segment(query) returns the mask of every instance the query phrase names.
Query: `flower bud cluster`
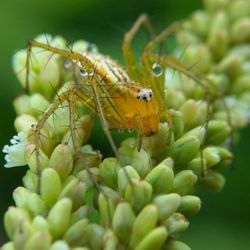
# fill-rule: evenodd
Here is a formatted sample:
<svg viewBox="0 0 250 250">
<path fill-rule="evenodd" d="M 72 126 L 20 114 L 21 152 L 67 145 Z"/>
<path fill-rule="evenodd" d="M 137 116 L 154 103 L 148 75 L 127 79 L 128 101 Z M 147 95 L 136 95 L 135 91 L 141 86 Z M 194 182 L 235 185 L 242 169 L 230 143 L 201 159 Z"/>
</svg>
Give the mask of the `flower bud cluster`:
<svg viewBox="0 0 250 250">
<path fill-rule="evenodd" d="M 226 178 L 219 172 L 230 164 L 233 156 L 229 146 L 239 128 L 246 126 L 249 120 L 250 86 L 249 54 L 250 48 L 246 43 L 250 41 L 249 28 L 250 5 L 244 0 L 204 0 L 205 8 L 196 12 L 184 22 L 181 29 L 177 32 L 178 50 L 184 51 L 183 59 L 187 67 L 194 64 L 193 71 L 207 79 L 205 88 L 187 77 L 166 72 L 166 82 L 165 103 L 172 120 L 172 125 L 162 121 L 157 134 L 143 139 L 142 148 L 138 153 L 136 138 L 126 138 L 119 147 L 120 159 L 106 158 L 100 163 L 99 154 L 88 145 L 81 146 L 81 155 L 76 157 L 70 122 L 70 109 L 65 101 L 51 115 L 49 111 L 51 101 L 59 94 L 72 87 L 72 75 L 70 62 L 63 61 L 61 57 L 34 49 L 31 57 L 32 61 L 29 75 L 30 93 L 17 98 L 14 103 L 17 114 L 15 125 L 18 135 L 11 140 L 12 145 L 4 147 L 7 162 L 6 167 L 28 165 L 29 169 L 23 179 L 23 187 L 16 188 L 12 195 L 16 205 L 9 208 L 4 217 L 5 228 L 10 241 L 3 246 L 2 250 L 31 250 L 35 249 L 48 250 L 102 250 L 125 249 L 146 250 L 156 249 L 175 250 L 186 250 L 191 249 L 177 238 L 188 228 L 191 217 L 200 210 L 201 201 L 194 193 L 198 186 L 214 192 L 222 191 Z M 92 126 L 92 120 L 83 107 L 76 104 L 77 142 L 80 146 L 88 139 Z M 25 88 L 25 74 L 22 70 L 25 64 L 26 52 L 20 51 L 14 57 L 14 69 L 21 83 Z M 33 128 L 46 114 L 50 114 L 40 131 L 39 154 L 40 171 L 37 173 L 36 142 Z M 39 36 L 36 40 L 64 49 L 67 45 L 62 37 Z M 84 41 L 74 43 L 73 50 L 98 53 L 95 47 Z M 171 131 L 172 135 L 170 144 L 167 136 Z"/>
</svg>

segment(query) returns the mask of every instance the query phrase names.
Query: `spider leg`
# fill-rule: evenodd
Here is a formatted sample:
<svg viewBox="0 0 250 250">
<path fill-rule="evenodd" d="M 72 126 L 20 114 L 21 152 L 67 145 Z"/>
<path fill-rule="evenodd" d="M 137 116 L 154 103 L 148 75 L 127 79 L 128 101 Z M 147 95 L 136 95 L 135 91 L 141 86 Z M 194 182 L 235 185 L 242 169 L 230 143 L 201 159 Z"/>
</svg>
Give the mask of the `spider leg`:
<svg viewBox="0 0 250 250">
<path fill-rule="evenodd" d="M 92 72 L 94 67 L 92 63 L 84 56 L 79 53 L 56 48 L 51 46 L 47 44 L 45 44 L 35 41 L 29 41 L 27 45 L 27 53 L 25 66 L 26 68 L 25 90 L 28 94 L 29 90 L 29 78 L 30 66 L 30 62 L 31 52 L 33 47 L 44 49 L 44 50 L 49 51 L 55 54 L 58 54 L 65 58 L 67 58 L 71 60 L 79 61 L 86 72 L 88 73 Z"/>
<path fill-rule="evenodd" d="M 129 31 L 125 34 L 122 47 L 124 57 L 126 66 L 128 70 L 128 73 L 133 80 L 138 81 L 140 80 L 140 76 L 136 65 L 136 61 L 132 50 L 131 44 L 133 39 L 142 26 L 144 26 L 149 32 L 151 35 L 153 32 L 153 27 L 150 21 L 148 16 L 145 14 L 141 14 L 138 18 Z"/>
</svg>

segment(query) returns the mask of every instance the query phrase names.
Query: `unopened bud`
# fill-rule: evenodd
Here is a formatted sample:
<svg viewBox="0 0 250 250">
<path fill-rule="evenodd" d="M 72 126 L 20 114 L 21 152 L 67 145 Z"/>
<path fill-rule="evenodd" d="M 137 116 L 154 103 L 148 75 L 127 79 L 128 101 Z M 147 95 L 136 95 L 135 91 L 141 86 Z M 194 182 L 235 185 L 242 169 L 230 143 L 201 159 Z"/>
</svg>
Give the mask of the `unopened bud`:
<svg viewBox="0 0 250 250">
<path fill-rule="evenodd" d="M 184 242 L 173 240 L 172 240 L 168 242 L 165 247 L 164 250 L 191 250 L 191 248 L 187 246 Z"/>
<path fill-rule="evenodd" d="M 189 217 L 192 216 L 197 213 L 200 209 L 201 205 L 201 201 L 199 197 L 191 195 L 186 195 L 181 197 L 181 201 L 180 205 L 178 209 L 178 213 L 179 212 Z"/>
<path fill-rule="evenodd" d="M 117 187 L 118 172 L 120 168 L 120 166 L 118 162 L 115 158 L 106 158 L 100 165 L 99 170 L 100 178 L 103 183 L 108 186 L 114 189 Z"/>
<path fill-rule="evenodd" d="M 36 249 L 43 250 L 48 250 L 50 246 L 51 242 L 52 241 L 51 236 L 48 231 L 39 231 L 35 233 L 34 233 L 29 239 L 25 245 L 24 250 L 32 250 Z"/>
<path fill-rule="evenodd" d="M 145 179 L 152 187 L 153 189 L 153 193 L 158 194 L 163 193 L 167 193 L 172 189 L 173 185 L 174 174 L 173 169 L 168 167 L 161 163 L 160 164 L 153 168 L 148 174 Z"/>
<path fill-rule="evenodd" d="M 187 165 L 197 154 L 199 152 L 200 144 L 199 140 L 196 137 L 192 136 L 184 136 L 186 137 L 182 137 L 173 143 L 170 147 L 169 152 L 169 156 L 173 158 L 174 162 L 176 168 L 181 168 Z"/>
<path fill-rule="evenodd" d="M 86 238 L 85 236 L 88 223 L 88 220 L 86 219 L 82 219 L 77 222 L 70 227 L 69 228 L 66 232 L 63 238 L 71 247 L 76 246 L 82 245 L 86 244 Z"/>
<path fill-rule="evenodd" d="M 118 189 L 121 194 L 123 194 L 127 186 L 131 180 L 136 179 L 134 180 L 139 180 L 140 178 L 139 174 L 137 172 L 134 168 L 130 166 L 126 166 L 126 167 L 121 168 L 118 173 Z"/>
<path fill-rule="evenodd" d="M 126 202 L 119 203 L 114 213 L 112 223 L 112 227 L 115 233 L 119 240 L 125 244 L 128 243 L 129 237 L 131 232 L 132 226 L 135 220 L 135 215 L 132 209 L 130 204 Z"/>
<path fill-rule="evenodd" d="M 149 205 L 143 208 L 143 209 L 136 218 L 133 225 L 132 230 L 130 244 L 131 247 L 133 248 L 138 245 L 141 240 L 151 231 L 155 228 L 157 224 L 158 216 L 157 207 L 153 205 Z M 144 219 L 147 218 L 146 220 Z"/>
<path fill-rule="evenodd" d="M 73 167 L 73 157 L 71 152 L 68 146 L 63 144 L 59 144 L 54 150 L 50 158 L 49 162 L 49 166 L 57 171 L 61 178 L 64 178 L 68 176 L 71 171 Z"/>
<path fill-rule="evenodd" d="M 148 182 L 144 181 L 140 181 L 133 179 L 135 180 L 131 180 L 127 187 L 126 186 L 124 197 L 125 201 L 129 202 L 136 212 L 140 211 L 143 207 L 149 203 L 152 197 L 152 188 L 150 184 Z"/>
<path fill-rule="evenodd" d="M 185 217 L 185 216 L 179 213 L 175 213 L 171 215 L 164 223 L 166 225 L 168 232 L 171 237 L 177 237 L 188 228 L 189 224 L 189 223 Z"/>
<path fill-rule="evenodd" d="M 149 154 L 143 149 L 142 148 L 139 152 L 137 151 L 139 150 L 135 149 L 132 156 L 132 160 L 131 164 L 135 169 L 142 179 L 150 170 L 151 168 L 151 160 Z"/>
<path fill-rule="evenodd" d="M 86 191 L 86 186 L 84 182 L 80 181 L 80 179 L 79 178 L 75 178 L 69 182 L 63 189 L 58 199 L 67 198 L 71 199 L 72 203 L 72 211 L 75 211 L 83 205 Z"/>
<path fill-rule="evenodd" d="M 71 200 L 67 198 L 62 198 L 64 199 L 59 200 L 52 208 L 49 213 L 47 219 L 49 223 L 50 227 L 50 230 L 53 236 L 56 238 L 60 237 L 65 231 L 68 227 L 70 220 L 72 204 L 72 202 Z"/>
<path fill-rule="evenodd" d="M 209 171 L 204 177 L 200 179 L 199 184 L 203 187 L 209 191 L 214 192 L 220 192 L 224 186 L 225 182 L 225 177 L 219 173 L 218 173 L 214 171 Z"/>
<path fill-rule="evenodd" d="M 41 185 L 40 190 L 42 199 L 43 199 L 48 207 L 49 207 L 53 206 L 59 195 L 61 191 L 61 182 L 60 178 L 58 174 L 55 169 L 49 168 L 45 168 L 47 169 L 44 169 L 41 175 Z"/>
<path fill-rule="evenodd" d="M 158 250 L 162 249 L 162 247 L 167 237 L 168 237 L 168 233 L 165 227 L 161 226 L 154 229 L 147 235 L 144 238 L 137 246 L 135 249 L 136 250 L 150 250 L 155 249 L 153 250 Z"/>
<path fill-rule="evenodd" d="M 181 195 L 185 195 L 189 193 L 193 190 L 194 186 L 197 181 L 198 178 L 197 177 L 191 170 L 183 170 L 178 173 L 177 174 L 174 179 L 173 189 L 172 191 L 177 193 Z"/>
<path fill-rule="evenodd" d="M 180 197 L 179 195 L 175 193 L 170 193 L 172 194 L 168 194 L 160 195 L 154 198 L 153 203 L 157 208 L 159 217 L 160 220 L 163 221 L 165 220 L 172 214 L 176 211 L 180 204 Z"/>
</svg>

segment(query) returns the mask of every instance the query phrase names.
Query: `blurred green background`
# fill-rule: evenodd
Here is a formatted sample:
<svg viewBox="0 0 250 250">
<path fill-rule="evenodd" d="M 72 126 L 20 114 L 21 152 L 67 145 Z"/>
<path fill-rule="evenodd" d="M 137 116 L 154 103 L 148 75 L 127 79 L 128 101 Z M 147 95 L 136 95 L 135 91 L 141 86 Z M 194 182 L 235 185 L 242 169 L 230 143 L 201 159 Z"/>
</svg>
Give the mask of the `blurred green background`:
<svg viewBox="0 0 250 250">
<path fill-rule="evenodd" d="M 12 104 L 13 98 L 22 93 L 22 91 L 11 69 L 11 57 L 15 51 L 25 47 L 27 41 L 41 33 L 61 34 L 70 42 L 79 39 L 84 39 L 96 43 L 100 51 L 117 59 L 122 63 L 121 46 L 122 39 L 124 34 L 135 20 L 140 13 L 147 12 L 159 31 L 174 20 L 187 17 L 192 11 L 201 7 L 202 3 L 198 0 L 139 0 L 135 1 L 95 0 L 56 0 L 52 1 L 48 0 L 39 1 L 17 0 L 8 1 L 0 0 L 0 111 L 1 115 L 0 124 L 0 149 L 4 146 L 15 133 L 13 123 L 15 116 Z M 250 128 L 241 131 L 241 139 L 238 147 L 234 149 L 235 157 L 233 167 L 226 172 L 227 183 L 222 193 L 216 195 L 204 192 L 199 192 L 203 202 L 201 212 L 193 218 L 190 227 L 182 239 L 195 250 L 245 250 L 250 249 L 250 165 L 249 147 Z M 0 234 L 0 245 L 7 240 L 2 225 L 3 214 L 12 203 L 12 192 L 14 188 L 21 184 L 21 179 L 27 168 L 3 169 L 3 153 L 1 157 L 0 180 L 0 215 L 1 219 Z"/>
</svg>

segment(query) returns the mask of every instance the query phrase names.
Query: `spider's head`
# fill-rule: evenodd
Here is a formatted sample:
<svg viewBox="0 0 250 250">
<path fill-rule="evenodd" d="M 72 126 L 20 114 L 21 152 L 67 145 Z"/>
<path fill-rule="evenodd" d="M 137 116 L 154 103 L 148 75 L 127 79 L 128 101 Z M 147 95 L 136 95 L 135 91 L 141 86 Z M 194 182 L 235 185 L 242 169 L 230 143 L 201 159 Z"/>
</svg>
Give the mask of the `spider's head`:
<svg viewBox="0 0 250 250">
<path fill-rule="evenodd" d="M 140 90 L 137 94 L 137 99 L 140 99 L 145 101 L 148 102 L 152 100 L 153 93 L 151 89 L 147 88 L 144 88 Z"/>
</svg>

